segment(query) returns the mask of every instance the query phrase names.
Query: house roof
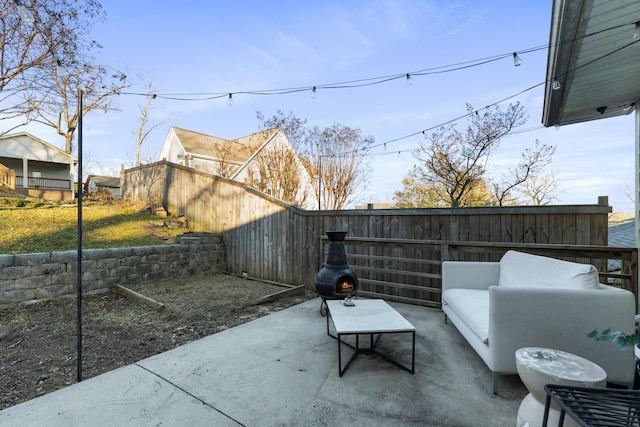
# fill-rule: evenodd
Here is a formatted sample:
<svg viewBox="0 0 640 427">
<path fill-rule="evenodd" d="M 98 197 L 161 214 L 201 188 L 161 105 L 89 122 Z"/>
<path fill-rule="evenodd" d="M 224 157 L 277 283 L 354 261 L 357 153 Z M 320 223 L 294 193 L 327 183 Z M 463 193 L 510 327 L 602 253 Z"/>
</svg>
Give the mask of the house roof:
<svg viewBox="0 0 640 427">
<path fill-rule="evenodd" d="M 229 160 L 241 163 L 245 162 L 254 152 L 276 132 L 281 128 L 273 128 L 232 140 L 228 140 L 172 126 L 174 132 L 187 153 L 202 155 L 210 157 L 220 157 L 221 153 L 226 151 Z"/>
<path fill-rule="evenodd" d="M 120 188 L 120 178 L 118 177 L 105 176 L 89 175 L 86 181 L 87 184 L 93 182 L 96 186 L 105 187 L 116 188 Z"/>
<path fill-rule="evenodd" d="M 26 132 L 21 132 L 0 136 L 0 156 L 16 158 L 27 158 L 31 160 L 45 161 L 72 164 L 77 164 L 77 158 L 54 146 Z M 33 145 L 29 146 L 29 140 L 42 146 L 43 150 L 35 150 Z"/>
<path fill-rule="evenodd" d="M 552 13 L 543 115 L 542 121 L 545 126 L 564 125 L 611 117 L 631 113 L 640 97 L 640 37 L 636 24 L 640 19 L 640 3 L 636 0 L 554 0 Z M 553 90 L 554 79 L 560 83 L 560 89 Z"/>
</svg>

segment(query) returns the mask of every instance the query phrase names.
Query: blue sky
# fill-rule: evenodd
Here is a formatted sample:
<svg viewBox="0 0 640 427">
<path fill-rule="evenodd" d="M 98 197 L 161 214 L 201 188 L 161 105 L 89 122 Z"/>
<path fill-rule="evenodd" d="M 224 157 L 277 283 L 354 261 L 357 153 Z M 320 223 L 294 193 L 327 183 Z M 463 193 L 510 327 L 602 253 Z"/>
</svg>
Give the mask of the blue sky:
<svg viewBox="0 0 640 427">
<path fill-rule="evenodd" d="M 94 28 L 94 37 L 104 48 L 99 59 L 106 64 L 153 82 L 157 93 L 223 93 L 317 85 L 398 74 L 444 66 L 541 47 L 533 52 L 520 54 L 523 64 L 514 68 L 511 57 L 458 71 L 414 77 L 411 87 L 403 79 L 355 89 L 319 90 L 315 100 L 306 92 L 274 96 L 236 95 L 231 108 L 224 98 L 205 101 L 170 101 L 157 99 L 150 122 L 166 122 L 151 133 L 144 150 L 157 155 L 171 125 L 230 139 L 258 131 L 257 109 L 270 117 L 278 108 L 308 120 L 309 125 L 327 126 L 336 122 L 361 129 L 364 135 L 373 135 L 378 143 L 390 142 L 372 151 L 371 164 L 373 169 L 367 190 L 360 197 L 359 203 L 389 202 L 415 161 L 410 152 L 423 142 L 420 136 L 401 138 L 430 128 L 465 114 L 467 101 L 478 109 L 525 91 L 509 101 L 523 103 L 529 118 L 524 131 L 506 138 L 492 159 L 498 171 L 513 166 L 523 150 L 534 145 L 535 140 L 558 147 L 550 169 L 557 170 L 562 190 L 560 204 L 595 204 L 598 196 L 607 195 L 615 211 L 634 211 L 622 188 L 634 186 L 634 117 L 630 116 L 555 128 L 541 128 L 544 84 L 525 92 L 545 80 L 552 1 L 445 1 L 441 0 L 353 1 L 195 1 L 179 4 L 174 1 L 128 2 L 102 0 L 109 19 Z M 122 94 L 117 102 L 121 112 L 91 113 L 84 118 L 84 151 L 93 169 L 96 161 L 108 169 L 131 164 L 143 97 Z M 48 131 L 33 132 L 62 147 L 64 142 Z M 143 84 L 128 91 L 145 92 Z"/>
</svg>

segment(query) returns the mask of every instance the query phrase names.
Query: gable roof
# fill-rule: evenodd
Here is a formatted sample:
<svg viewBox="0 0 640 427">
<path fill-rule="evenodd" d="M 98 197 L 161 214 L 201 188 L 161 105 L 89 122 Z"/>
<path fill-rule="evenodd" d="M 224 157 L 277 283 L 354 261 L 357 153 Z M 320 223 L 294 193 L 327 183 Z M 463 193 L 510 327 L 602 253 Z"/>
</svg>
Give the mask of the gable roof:
<svg viewBox="0 0 640 427">
<path fill-rule="evenodd" d="M 77 158 L 54 146 L 26 132 L 10 134 L 0 136 L 0 156 L 4 157 L 19 158 L 26 158 L 30 160 L 45 161 L 57 163 L 73 164 L 77 164 Z M 41 145 L 44 150 L 35 150 L 23 141 L 26 140 Z"/>
<path fill-rule="evenodd" d="M 97 186 L 101 187 L 120 188 L 120 177 L 103 176 L 93 175 L 88 175 L 86 182 L 87 184 L 92 182 Z"/>
<path fill-rule="evenodd" d="M 256 147 L 260 147 L 274 134 L 280 130 L 280 128 L 275 128 L 269 129 L 239 138 L 228 140 L 172 126 L 171 128 L 187 153 L 196 154 L 211 157 L 219 157 L 222 152 L 227 152 L 229 160 L 242 163 L 249 159 L 255 151 Z"/>
</svg>

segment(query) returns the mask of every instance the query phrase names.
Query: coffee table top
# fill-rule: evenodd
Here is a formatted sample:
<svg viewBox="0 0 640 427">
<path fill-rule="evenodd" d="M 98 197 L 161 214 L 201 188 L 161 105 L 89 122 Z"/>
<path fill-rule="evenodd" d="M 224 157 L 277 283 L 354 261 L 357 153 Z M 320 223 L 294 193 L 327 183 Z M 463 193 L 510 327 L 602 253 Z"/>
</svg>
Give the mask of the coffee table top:
<svg viewBox="0 0 640 427">
<path fill-rule="evenodd" d="M 382 299 L 354 299 L 355 306 L 345 306 L 342 300 L 327 300 L 326 302 L 337 333 L 339 334 L 352 333 L 375 333 L 398 332 L 408 332 L 415 331 L 415 327 L 400 314 Z"/>
</svg>

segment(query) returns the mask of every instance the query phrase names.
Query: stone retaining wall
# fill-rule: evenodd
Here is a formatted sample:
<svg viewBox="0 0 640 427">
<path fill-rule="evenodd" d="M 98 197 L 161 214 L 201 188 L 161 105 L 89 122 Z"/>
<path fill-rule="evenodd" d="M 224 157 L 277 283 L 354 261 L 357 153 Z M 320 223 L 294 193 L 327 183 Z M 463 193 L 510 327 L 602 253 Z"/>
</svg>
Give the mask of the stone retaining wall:
<svg viewBox="0 0 640 427">
<path fill-rule="evenodd" d="M 109 288 L 113 285 L 129 286 L 141 283 L 171 278 L 183 278 L 199 273 L 226 271 L 225 252 L 223 242 L 219 235 L 189 233 L 181 237 L 179 244 L 141 247 L 102 249 L 83 249 L 82 279 L 83 293 Z M 0 255 L 0 306 L 34 300 L 56 297 L 77 292 L 77 249 L 68 251 L 7 255 Z"/>
</svg>

